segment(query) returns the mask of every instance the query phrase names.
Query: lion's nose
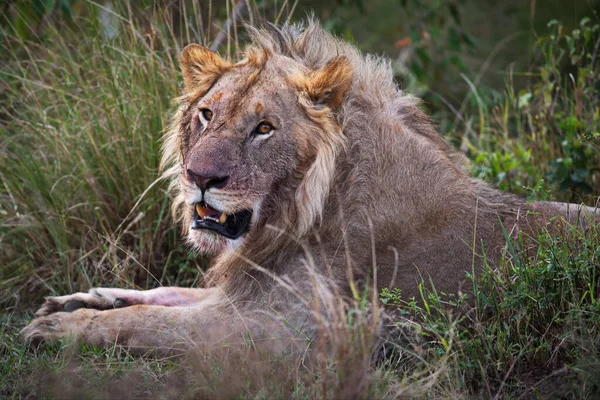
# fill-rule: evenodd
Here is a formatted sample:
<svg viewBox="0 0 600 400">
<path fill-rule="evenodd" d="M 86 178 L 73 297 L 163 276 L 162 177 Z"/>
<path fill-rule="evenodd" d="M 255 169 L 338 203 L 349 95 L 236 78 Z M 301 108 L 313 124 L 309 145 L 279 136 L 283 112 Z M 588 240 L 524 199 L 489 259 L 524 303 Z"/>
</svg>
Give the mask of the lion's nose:
<svg viewBox="0 0 600 400">
<path fill-rule="evenodd" d="M 229 176 L 206 176 L 194 172 L 190 169 L 187 169 L 187 173 L 188 179 L 194 183 L 204 192 L 211 188 L 223 188 L 227 183 Z"/>
</svg>

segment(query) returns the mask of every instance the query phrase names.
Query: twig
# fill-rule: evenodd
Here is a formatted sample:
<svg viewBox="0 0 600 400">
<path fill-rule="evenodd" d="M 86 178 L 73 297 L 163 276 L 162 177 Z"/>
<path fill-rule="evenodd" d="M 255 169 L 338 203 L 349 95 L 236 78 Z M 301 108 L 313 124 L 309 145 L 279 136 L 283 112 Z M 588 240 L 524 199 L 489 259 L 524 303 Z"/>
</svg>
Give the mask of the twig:
<svg viewBox="0 0 600 400">
<path fill-rule="evenodd" d="M 215 51 L 223 44 L 227 37 L 229 31 L 231 27 L 242 15 L 245 11 L 247 7 L 247 0 L 238 0 L 236 5 L 231 16 L 227 19 L 225 23 L 210 47 L 210 51 Z"/>
</svg>

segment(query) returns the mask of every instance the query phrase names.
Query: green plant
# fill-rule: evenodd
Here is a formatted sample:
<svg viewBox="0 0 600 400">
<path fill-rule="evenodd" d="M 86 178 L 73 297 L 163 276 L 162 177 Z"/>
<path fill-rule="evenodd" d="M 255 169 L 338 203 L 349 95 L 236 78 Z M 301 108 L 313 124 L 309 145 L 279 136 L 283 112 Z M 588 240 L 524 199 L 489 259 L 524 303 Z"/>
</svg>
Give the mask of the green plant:
<svg viewBox="0 0 600 400">
<path fill-rule="evenodd" d="M 597 106 L 600 101 L 598 90 L 600 86 L 600 74 L 595 67 L 598 45 L 600 41 L 600 24 L 591 25 L 589 18 L 583 18 L 579 27 L 568 33 L 556 19 L 547 24 L 552 30 L 550 37 L 540 39 L 540 48 L 547 61 L 542 68 L 542 77 L 547 77 L 545 83 L 534 88 L 534 94 L 545 99 L 545 115 L 555 131 L 561 154 L 551 162 L 552 170 L 546 175 L 551 183 L 557 185 L 561 191 L 569 191 L 586 194 L 593 192 L 590 179 L 594 173 L 598 172 L 598 139 L 600 135 Z M 555 100 L 557 91 L 568 91 L 573 94 Z M 558 108 L 551 103 L 557 101 L 562 107 Z M 561 74 L 560 69 L 568 71 L 568 74 Z"/>
<path fill-rule="evenodd" d="M 557 236 L 547 232 L 539 236 L 538 251 L 532 255 L 521 249 L 519 241 L 509 240 L 505 261 L 499 268 L 471 277 L 474 284 L 474 295 L 470 299 L 442 294 L 422 283 L 420 299 L 404 299 L 397 289 L 383 289 L 380 294 L 382 302 L 392 309 L 396 309 L 397 325 L 403 327 L 405 336 L 412 338 L 408 344 L 397 348 L 398 362 L 414 365 L 446 363 L 446 378 L 454 381 L 459 388 L 477 396 L 484 393 L 488 395 L 507 393 L 517 394 L 523 390 L 523 380 L 542 381 L 548 376 L 556 375 L 565 392 L 582 396 L 596 393 L 598 378 L 596 369 L 600 364 L 600 359 L 595 351 L 600 343 L 600 275 L 596 272 L 600 266 L 600 230 L 592 229 L 584 233 L 576 227 L 570 227 L 562 234 Z M 570 387 L 569 381 L 579 382 Z M 476 309 L 472 310 L 470 304 L 476 304 Z M 530 372 L 534 370 L 539 371 L 537 375 Z"/>
<path fill-rule="evenodd" d="M 473 174 L 492 182 L 498 186 L 524 195 L 529 194 L 524 189 L 544 180 L 546 189 L 555 189 L 563 194 L 563 199 L 577 202 L 600 190 L 600 130 L 598 113 L 600 78 L 594 55 L 600 41 L 600 24 L 593 25 L 588 18 L 584 18 L 577 29 L 568 33 L 558 21 L 551 21 L 548 25 L 551 30 L 550 34 L 537 40 L 535 49 L 541 56 L 543 61 L 537 73 L 532 76 L 528 87 L 517 92 L 512 88 L 510 73 L 505 97 L 491 104 L 481 100 L 476 101 L 478 118 L 473 118 L 463 139 L 469 151 L 468 155 L 474 160 Z M 482 88 L 476 90 L 473 86 L 472 97 L 481 99 Z"/>
</svg>

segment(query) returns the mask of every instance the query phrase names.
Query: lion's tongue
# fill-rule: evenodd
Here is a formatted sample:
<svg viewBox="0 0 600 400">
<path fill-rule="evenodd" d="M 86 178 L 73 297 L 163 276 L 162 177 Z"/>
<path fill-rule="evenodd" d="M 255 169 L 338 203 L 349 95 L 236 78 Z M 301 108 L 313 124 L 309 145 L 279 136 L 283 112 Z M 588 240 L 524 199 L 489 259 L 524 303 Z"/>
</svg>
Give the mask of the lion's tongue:
<svg viewBox="0 0 600 400">
<path fill-rule="evenodd" d="M 201 218 L 203 219 L 208 217 L 209 218 L 219 222 L 222 224 L 226 221 L 227 215 L 216 210 L 208 205 L 204 203 L 196 204 L 196 211 Z"/>
</svg>

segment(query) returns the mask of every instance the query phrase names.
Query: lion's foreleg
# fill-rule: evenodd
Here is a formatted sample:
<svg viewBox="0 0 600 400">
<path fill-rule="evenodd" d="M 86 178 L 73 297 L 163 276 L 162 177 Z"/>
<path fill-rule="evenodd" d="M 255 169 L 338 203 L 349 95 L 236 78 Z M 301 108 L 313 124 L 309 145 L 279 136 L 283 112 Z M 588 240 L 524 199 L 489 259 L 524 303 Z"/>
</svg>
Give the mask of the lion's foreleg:
<svg viewBox="0 0 600 400">
<path fill-rule="evenodd" d="M 214 289 L 194 289 L 174 287 L 162 287 L 143 291 L 137 290 L 110 288 L 95 288 L 91 289 L 86 293 L 76 293 L 63 296 L 51 297 L 47 297 L 41 308 L 34 314 L 39 317 L 62 311 L 71 312 L 81 308 L 89 308 L 99 310 L 106 310 L 137 305 L 185 306 L 189 306 L 200 303 L 209 297 L 214 291 Z"/>
<path fill-rule="evenodd" d="M 195 321 L 200 322 L 203 313 L 201 309 L 193 307 L 165 307 L 157 306 L 138 305 L 125 308 L 109 310 L 81 309 L 71 312 L 59 312 L 34 319 L 22 332 L 24 339 L 29 342 L 55 341 L 62 338 L 72 339 L 77 342 L 82 342 L 96 346 L 105 346 L 113 344 L 118 344 L 136 349 L 155 348 L 162 350 L 175 349 L 185 347 L 186 343 L 192 343 L 198 336 L 203 327 Z"/>
<path fill-rule="evenodd" d="M 209 299 L 195 306 L 174 306 L 136 305 L 123 308 L 104 310 L 83 308 L 70 312 L 57 312 L 34 319 L 22 332 L 25 341 L 30 343 L 51 342 L 62 339 L 98 346 L 122 345 L 138 353 L 150 350 L 161 353 L 174 352 L 197 348 L 237 345 L 251 341 L 271 350 L 287 348 L 295 340 L 287 327 L 279 321 L 256 310 L 240 310 L 228 303 Z"/>
<path fill-rule="evenodd" d="M 229 307 L 184 307 L 176 306 L 172 307 L 140 305 L 109 310 L 81 309 L 71 312 L 59 312 L 34 319 L 22 332 L 24 339 L 29 343 L 51 342 L 60 339 L 70 339 L 76 342 L 99 346 L 121 345 L 137 352 L 151 350 L 160 352 L 179 351 L 205 345 L 227 345 L 244 342 L 245 338 L 261 336 L 265 327 L 275 322 L 258 321 L 243 317 Z"/>
</svg>

